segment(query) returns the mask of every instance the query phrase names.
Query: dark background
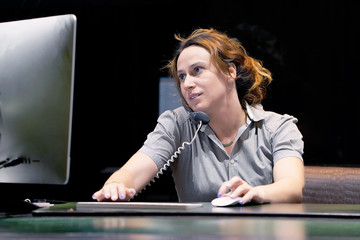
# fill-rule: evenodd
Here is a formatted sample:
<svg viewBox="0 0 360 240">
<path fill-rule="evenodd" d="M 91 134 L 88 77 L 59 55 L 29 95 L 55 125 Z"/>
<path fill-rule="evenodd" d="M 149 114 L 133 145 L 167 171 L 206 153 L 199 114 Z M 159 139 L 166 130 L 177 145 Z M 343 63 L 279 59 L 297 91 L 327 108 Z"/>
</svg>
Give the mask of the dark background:
<svg viewBox="0 0 360 240">
<path fill-rule="evenodd" d="M 303 134 L 305 145 L 304 161 L 306 165 L 327 165 L 358 166 L 357 150 L 359 143 L 359 45 L 360 40 L 356 1 L 295 1 L 191 0 L 175 1 L 155 0 L 5 0 L 0 0 L 0 22 L 72 13 L 78 18 L 77 33 L 75 84 L 70 183 L 66 186 L 24 186 L 4 184 L 0 186 L 5 191 L 13 191 L 13 196 L 36 198 L 46 197 L 68 200 L 89 200 L 93 192 L 101 187 L 113 167 L 118 168 L 134 153 L 140 148 L 147 135 L 155 126 L 158 113 L 158 88 L 159 78 L 168 75 L 162 68 L 172 56 L 177 43 L 173 37 L 175 33 L 187 36 L 195 29 L 213 27 L 239 39 L 250 55 L 263 61 L 264 65 L 273 73 L 274 80 L 269 91 L 269 97 L 263 102 L 266 110 L 293 115 L 299 119 L 298 126 Z M 139 196 L 137 200 L 171 201 L 176 199 L 170 174 L 168 173 Z"/>
</svg>

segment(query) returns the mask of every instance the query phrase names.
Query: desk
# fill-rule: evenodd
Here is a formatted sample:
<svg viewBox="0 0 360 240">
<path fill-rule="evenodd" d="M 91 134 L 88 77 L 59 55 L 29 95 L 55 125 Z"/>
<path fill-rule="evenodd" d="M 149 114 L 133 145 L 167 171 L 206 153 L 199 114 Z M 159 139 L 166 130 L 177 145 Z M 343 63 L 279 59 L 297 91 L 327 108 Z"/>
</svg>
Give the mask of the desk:
<svg viewBox="0 0 360 240">
<path fill-rule="evenodd" d="M 360 239 L 360 205 L 310 204 L 294 204 L 292 210 L 307 209 L 310 215 L 290 212 L 289 204 L 274 204 L 270 205 L 224 208 L 213 208 L 208 203 L 204 203 L 204 207 L 195 209 L 185 210 L 180 214 L 164 211 L 164 215 L 159 210 L 152 212 L 133 209 L 132 214 L 128 209 L 124 213 L 119 212 L 110 214 L 104 212 L 92 214 L 83 212 L 80 216 L 75 216 L 75 212 L 69 211 L 67 216 L 65 212 L 51 216 L 30 215 L 4 218 L 0 219 L 0 240 L 15 239 L 113 239 L 180 239 L 207 239 L 300 239 Z M 282 213 L 275 215 L 275 209 Z M 214 215 L 209 211 L 214 211 Z M 253 210 L 254 214 L 250 214 Z"/>
</svg>

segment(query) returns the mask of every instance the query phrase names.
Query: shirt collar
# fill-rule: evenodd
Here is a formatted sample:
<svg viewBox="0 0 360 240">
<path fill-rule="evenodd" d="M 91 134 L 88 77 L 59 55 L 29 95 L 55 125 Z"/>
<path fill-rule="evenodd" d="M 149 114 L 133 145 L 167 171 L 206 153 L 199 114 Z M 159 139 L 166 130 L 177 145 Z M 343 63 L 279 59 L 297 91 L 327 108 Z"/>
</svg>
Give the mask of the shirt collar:
<svg viewBox="0 0 360 240">
<path fill-rule="evenodd" d="M 256 104 L 258 105 L 250 106 L 246 101 L 246 110 L 248 117 L 249 120 L 250 118 L 250 121 L 254 121 L 257 122 L 262 120 L 265 119 L 265 111 L 263 110 L 263 106 L 260 104 Z"/>
<path fill-rule="evenodd" d="M 263 110 L 263 106 L 260 104 L 258 104 L 253 106 L 249 105 L 246 101 L 246 110 L 248 118 L 247 119 L 247 124 L 250 124 L 252 120 L 253 121 L 257 122 L 262 120 L 265 119 L 265 111 Z M 208 127 L 208 125 L 203 125 L 200 129 L 200 131 L 205 132 Z M 209 131 L 208 129 L 207 131 Z"/>
</svg>

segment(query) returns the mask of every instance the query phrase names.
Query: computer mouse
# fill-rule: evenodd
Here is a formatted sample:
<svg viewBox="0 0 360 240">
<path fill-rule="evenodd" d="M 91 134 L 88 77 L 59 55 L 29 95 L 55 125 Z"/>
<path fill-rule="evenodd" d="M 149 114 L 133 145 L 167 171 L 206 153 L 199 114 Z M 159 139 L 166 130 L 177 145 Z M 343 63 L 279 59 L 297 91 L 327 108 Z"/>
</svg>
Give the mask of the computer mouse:
<svg viewBox="0 0 360 240">
<path fill-rule="evenodd" d="M 229 197 L 220 197 L 212 200 L 211 203 L 213 206 L 220 207 L 231 206 L 239 204 L 239 202 L 241 199 L 241 197 L 237 197 L 233 198 Z"/>
</svg>

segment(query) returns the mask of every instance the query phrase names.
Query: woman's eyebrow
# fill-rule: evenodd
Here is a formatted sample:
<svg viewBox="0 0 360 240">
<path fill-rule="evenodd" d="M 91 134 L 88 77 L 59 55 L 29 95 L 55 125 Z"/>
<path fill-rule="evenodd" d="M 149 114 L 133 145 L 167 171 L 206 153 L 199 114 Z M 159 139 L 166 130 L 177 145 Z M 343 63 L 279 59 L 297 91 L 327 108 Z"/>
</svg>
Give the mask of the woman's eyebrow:
<svg viewBox="0 0 360 240">
<path fill-rule="evenodd" d="M 197 65 L 206 63 L 203 61 L 198 61 L 190 65 L 190 68 L 192 68 L 196 66 Z"/>
<path fill-rule="evenodd" d="M 207 62 L 203 61 L 198 61 L 196 62 L 191 64 L 188 68 L 191 69 L 196 66 L 200 64 L 204 64 Z M 181 69 L 177 71 L 177 73 L 181 73 L 185 72 L 185 71 Z"/>
</svg>

